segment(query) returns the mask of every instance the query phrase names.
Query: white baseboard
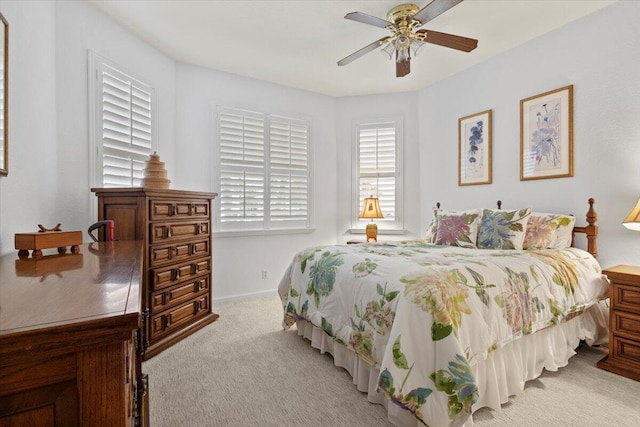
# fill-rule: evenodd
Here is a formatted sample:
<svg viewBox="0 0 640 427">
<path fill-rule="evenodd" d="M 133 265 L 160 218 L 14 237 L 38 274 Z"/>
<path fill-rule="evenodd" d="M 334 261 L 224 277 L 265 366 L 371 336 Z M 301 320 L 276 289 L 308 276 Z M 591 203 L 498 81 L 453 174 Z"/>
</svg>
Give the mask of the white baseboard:
<svg viewBox="0 0 640 427">
<path fill-rule="evenodd" d="M 278 295 L 277 289 L 273 289 L 271 290 L 263 291 L 251 293 L 235 295 L 226 297 L 217 298 L 213 298 L 213 305 L 222 304 L 243 300 L 257 299 L 270 297 L 274 297 Z"/>
</svg>

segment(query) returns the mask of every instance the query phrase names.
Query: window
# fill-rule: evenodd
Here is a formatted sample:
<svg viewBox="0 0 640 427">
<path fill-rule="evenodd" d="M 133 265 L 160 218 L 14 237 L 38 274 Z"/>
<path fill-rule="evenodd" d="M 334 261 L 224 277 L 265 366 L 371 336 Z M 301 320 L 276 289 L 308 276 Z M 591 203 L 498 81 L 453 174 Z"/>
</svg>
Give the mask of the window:
<svg viewBox="0 0 640 427">
<path fill-rule="evenodd" d="M 119 70 L 112 64 L 94 54 L 90 54 L 90 73 L 93 86 L 91 91 L 93 95 L 92 112 L 93 145 L 92 156 L 93 173 L 95 185 L 105 187 L 129 187 L 141 185 L 145 163 L 154 150 L 154 135 L 152 123 L 154 90 L 151 86 Z"/>
<path fill-rule="evenodd" d="M 308 228 L 310 223 L 309 192 L 310 184 L 309 161 L 309 121 L 225 107 L 218 107 L 216 112 L 217 130 L 217 150 L 219 169 L 219 200 L 217 204 L 216 229 L 220 231 L 239 230 L 302 229 Z"/>
<path fill-rule="evenodd" d="M 381 230 L 402 230 L 402 219 L 402 119 L 398 118 L 392 120 L 369 122 L 355 122 L 354 127 L 354 141 L 355 151 L 354 161 L 353 210 L 353 229 L 363 229 L 368 221 L 359 219 L 359 215 L 365 197 L 378 196 L 382 213 L 384 218 L 375 221 Z"/>
</svg>

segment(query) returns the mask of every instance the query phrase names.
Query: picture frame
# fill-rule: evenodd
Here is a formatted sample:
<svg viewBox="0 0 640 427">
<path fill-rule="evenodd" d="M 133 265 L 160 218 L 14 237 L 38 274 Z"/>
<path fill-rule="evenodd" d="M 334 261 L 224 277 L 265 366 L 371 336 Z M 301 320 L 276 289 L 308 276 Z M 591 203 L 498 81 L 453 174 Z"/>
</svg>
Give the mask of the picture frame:
<svg viewBox="0 0 640 427">
<path fill-rule="evenodd" d="M 521 181 L 552 178 L 573 177 L 573 84 L 520 100 L 520 122 L 521 126 L 520 145 L 520 161 Z"/>
<path fill-rule="evenodd" d="M 458 186 L 492 184 L 492 110 L 487 110 L 460 118 L 458 122 Z"/>
</svg>

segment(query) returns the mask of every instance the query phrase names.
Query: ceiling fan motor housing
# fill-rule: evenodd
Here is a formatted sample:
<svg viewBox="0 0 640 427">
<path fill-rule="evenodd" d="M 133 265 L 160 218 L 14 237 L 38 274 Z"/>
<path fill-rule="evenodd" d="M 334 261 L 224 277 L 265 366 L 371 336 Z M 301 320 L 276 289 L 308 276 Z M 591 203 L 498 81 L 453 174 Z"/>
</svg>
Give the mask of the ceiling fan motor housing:
<svg viewBox="0 0 640 427">
<path fill-rule="evenodd" d="M 393 8 L 388 12 L 387 16 L 387 20 L 400 26 L 402 21 L 405 21 L 405 25 L 408 25 L 407 18 L 413 17 L 419 10 L 418 6 L 414 4 L 402 4 Z"/>
</svg>

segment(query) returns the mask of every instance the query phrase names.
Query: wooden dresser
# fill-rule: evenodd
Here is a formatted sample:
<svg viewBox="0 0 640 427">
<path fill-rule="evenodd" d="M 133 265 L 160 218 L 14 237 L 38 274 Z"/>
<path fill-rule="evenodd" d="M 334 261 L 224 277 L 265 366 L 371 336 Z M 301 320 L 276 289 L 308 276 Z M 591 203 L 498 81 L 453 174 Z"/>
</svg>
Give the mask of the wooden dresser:
<svg viewBox="0 0 640 427">
<path fill-rule="evenodd" d="M 147 426 L 146 379 L 140 372 L 141 360 L 136 351 L 141 316 L 139 295 L 142 260 L 142 246 L 140 242 L 111 242 L 80 245 L 78 254 L 46 255 L 40 259 L 19 259 L 16 252 L 0 257 L 0 426 Z"/>
<path fill-rule="evenodd" d="M 610 321 L 609 354 L 597 363 L 598 367 L 620 375 L 640 381 L 640 267 L 623 265 L 619 265 L 602 271 L 609 278 L 611 286 L 610 291 Z"/>
<path fill-rule="evenodd" d="M 143 359 L 146 360 L 217 319 L 218 315 L 212 312 L 211 304 L 212 264 L 211 203 L 218 194 L 175 190 L 161 190 L 146 188 L 92 188 L 98 199 L 98 220 L 113 220 L 115 225 L 114 240 L 140 240 L 144 242 L 145 252 L 143 263 L 144 273 L 142 287 L 143 331 Z"/>
</svg>

